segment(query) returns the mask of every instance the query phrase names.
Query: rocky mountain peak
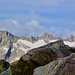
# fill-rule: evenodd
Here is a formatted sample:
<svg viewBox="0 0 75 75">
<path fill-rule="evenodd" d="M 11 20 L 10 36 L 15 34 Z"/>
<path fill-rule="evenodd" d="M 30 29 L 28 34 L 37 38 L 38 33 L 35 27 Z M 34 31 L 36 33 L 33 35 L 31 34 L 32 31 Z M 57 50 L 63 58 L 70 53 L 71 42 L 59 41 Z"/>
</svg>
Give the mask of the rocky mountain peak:
<svg viewBox="0 0 75 75">
<path fill-rule="evenodd" d="M 10 35 L 8 34 L 12 35 L 10 32 L 6 31 L 0 31 L 0 35 Z"/>
<path fill-rule="evenodd" d="M 13 43 L 15 43 L 18 39 L 19 38 L 13 35 L 9 32 L 5 31 L 0 31 L 0 55 L 1 59 L 5 59 L 10 56 L 12 47 L 13 47 Z"/>
<path fill-rule="evenodd" d="M 50 36 L 46 31 L 42 36 L 43 37 Z"/>
<path fill-rule="evenodd" d="M 75 40 L 75 36 L 73 35 L 72 34 L 69 38 L 65 39 L 65 41 L 74 42 Z"/>
<path fill-rule="evenodd" d="M 46 32 L 39 38 L 42 39 L 46 42 L 48 43 L 50 39 L 51 40 L 59 40 L 60 38 L 54 36 L 49 34 Z"/>
<path fill-rule="evenodd" d="M 26 40 L 32 42 L 33 43 L 37 41 L 37 38 L 36 38 L 32 36 L 31 36 L 27 38 L 26 39 Z"/>
<path fill-rule="evenodd" d="M 19 37 L 15 36 L 14 35 L 7 31 L 0 31 L 0 42 L 6 42 L 10 41 L 15 42 L 18 38 Z"/>
<path fill-rule="evenodd" d="M 75 36 L 73 35 L 69 36 L 73 39 Z"/>
<path fill-rule="evenodd" d="M 48 38 L 53 35 L 50 35 L 46 32 L 40 37 L 44 38 Z"/>
</svg>

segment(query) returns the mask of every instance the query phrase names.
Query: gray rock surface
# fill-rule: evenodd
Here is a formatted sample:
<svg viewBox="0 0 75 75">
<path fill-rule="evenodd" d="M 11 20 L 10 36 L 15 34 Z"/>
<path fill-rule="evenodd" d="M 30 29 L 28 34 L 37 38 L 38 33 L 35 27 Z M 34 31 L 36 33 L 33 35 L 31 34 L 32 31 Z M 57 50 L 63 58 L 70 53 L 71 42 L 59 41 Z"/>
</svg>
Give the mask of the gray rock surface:
<svg viewBox="0 0 75 75">
<path fill-rule="evenodd" d="M 56 37 L 45 32 L 40 38 L 39 36 L 39 39 L 43 39 L 45 42 L 49 43 L 50 40 L 60 40 L 60 38 Z"/>
<path fill-rule="evenodd" d="M 13 42 L 16 42 L 18 39 L 18 37 L 13 35 L 10 33 L 6 31 L 0 31 L 0 59 L 5 59 L 6 56 L 9 52 L 11 50 L 9 49 L 13 47 Z"/>
<path fill-rule="evenodd" d="M 71 42 L 75 42 L 75 36 L 73 35 L 72 35 L 68 38 L 63 40 Z"/>
<path fill-rule="evenodd" d="M 51 62 L 48 64 L 44 66 L 37 68 L 34 70 L 34 74 L 32 75 L 75 75 L 75 54 L 71 54 L 70 56 L 64 58 L 60 58 L 52 62 Z"/>
</svg>

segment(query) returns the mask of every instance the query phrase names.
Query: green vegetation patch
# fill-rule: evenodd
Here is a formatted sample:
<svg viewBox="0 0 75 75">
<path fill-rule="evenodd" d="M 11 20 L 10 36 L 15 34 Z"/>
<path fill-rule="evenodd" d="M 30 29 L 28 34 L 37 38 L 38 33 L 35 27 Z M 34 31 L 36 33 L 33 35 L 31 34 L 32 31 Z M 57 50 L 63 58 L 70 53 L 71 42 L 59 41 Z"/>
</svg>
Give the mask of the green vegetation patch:
<svg viewBox="0 0 75 75">
<path fill-rule="evenodd" d="M 6 70 L 7 69 L 3 67 L 1 63 L 0 64 L 0 73 Z"/>
</svg>

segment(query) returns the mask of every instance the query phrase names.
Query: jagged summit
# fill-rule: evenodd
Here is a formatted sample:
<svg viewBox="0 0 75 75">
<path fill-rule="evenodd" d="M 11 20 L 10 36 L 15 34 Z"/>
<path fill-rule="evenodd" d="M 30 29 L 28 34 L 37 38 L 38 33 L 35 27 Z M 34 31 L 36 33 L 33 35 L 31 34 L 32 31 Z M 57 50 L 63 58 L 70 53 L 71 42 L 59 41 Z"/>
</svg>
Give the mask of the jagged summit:
<svg viewBox="0 0 75 75">
<path fill-rule="evenodd" d="M 60 40 L 60 38 L 54 36 L 49 34 L 46 32 L 39 38 L 42 39 L 46 42 L 48 43 L 50 39 L 51 40 Z"/>
<path fill-rule="evenodd" d="M 29 37 L 25 39 L 33 43 L 37 41 L 38 39 L 32 36 Z"/>
<path fill-rule="evenodd" d="M 51 40 L 59 39 L 59 38 L 49 34 L 46 32 L 40 37 L 44 39 L 45 38 Z"/>
<path fill-rule="evenodd" d="M 75 40 L 75 36 L 73 35 L 72 34 L 69 38 L 65 39 L 65 41 L 74 42 Z"/>
<path fill-rule="evenodd" d="M 0 44 L 4 44 L 2 45 L 6 44 L 11 41 L 12 42 L 16 42 L 18 38 L 19 37 L 15 36 L 14 35 L 7 31 L 0 31 Z"/>
<path fill-rule="evenodd" d="M 46 32 L 40 37 L 44 38 L 48 38 L 49 36 L 53 36 L 51 35 L 50 35 Z"/>
<path fill-rule="evenodd" d="M 0 34 L 6 34 L 4 35 L 12 34 L 10 32 L 6 31 L 0 31 Z"/>
<path fill-rule="evenodd" d="M 0 31 L 0 59 L 7 59 L 7 57 L 10 57 L 12 46 L 13 48 L 13 43 L 17 42 L 18 38 L 18 37 L 11 34 L 10 32 L 6 31 Z"/>
</svg>

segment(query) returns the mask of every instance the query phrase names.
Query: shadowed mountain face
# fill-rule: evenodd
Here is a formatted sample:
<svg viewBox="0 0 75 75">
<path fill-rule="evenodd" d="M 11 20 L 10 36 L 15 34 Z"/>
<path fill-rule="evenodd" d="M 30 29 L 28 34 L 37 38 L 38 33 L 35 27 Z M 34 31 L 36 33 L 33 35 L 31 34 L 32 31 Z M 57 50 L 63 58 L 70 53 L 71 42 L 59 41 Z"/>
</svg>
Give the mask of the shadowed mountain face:
<svg viewBox="0 0 75 75">
<path fill-rule="evenodd" d="M 30 51 L 21 57 L 19 61 L 14 63 L 11 65 L 12 69 L 13 75 L 32 75 L 35 68 L 37 68 L 37 67 L 45 65 L 56 59 L 60 57 L 60 58 L 65 57 L 70 55 L 72 53 L 68 50 L 72 49 L 70 47 L 65 45 L 61 39 L 60 41 L 59 41 L 52 43 L 46 45 L 41 47 L 30 50 Z"/>
</svg>

